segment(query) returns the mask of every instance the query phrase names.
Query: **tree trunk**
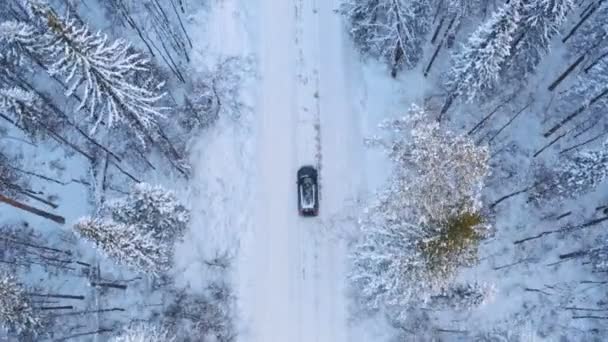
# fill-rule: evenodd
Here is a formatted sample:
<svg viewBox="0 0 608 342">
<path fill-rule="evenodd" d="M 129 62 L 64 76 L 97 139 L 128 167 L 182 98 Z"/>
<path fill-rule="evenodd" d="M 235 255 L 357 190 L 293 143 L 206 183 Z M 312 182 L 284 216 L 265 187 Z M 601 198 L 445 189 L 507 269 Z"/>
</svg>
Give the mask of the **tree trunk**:
<svg viewBox="0 0 608 342">
<path fill-rule="evenodd" d="M 443 26 L 443 24 L 445 20 L 445 16 L 441 16 L 443 17 L 440 20 L 440 21 L 435 30 L 431 40 L 431 44 L 434 44 L 438 35 L 440 31 Z"/>
<path fill-rule="evenodd" d="M 59 224 L 65 224 L 65 218 L 61 216 L 55 215 L 53 214 L 17 201 L 5 196 L 0 193 L 0 202 L 5 203 L 14 207 L 28 212 L 36 215 L 53 221 Z"/>
<path fill-rule="evenodd" d="M 112 283 L 100 283 L 93 281 L 90 282 L 91 286 L 99 287 L 114 288 L 124 290 L 126 290 L 128 286 L 127 285 Z"/>
<path fill-rule="evenodd" d="M 36 308 L 39 310 L 72 310 L 73 308 L 73 306 L 53 306 L 51 307 L 42 307 Z"/>
<path fill-rule="evenodd" d="M 488 144 L 489 144 L 505 129 L 522 113 L 531 105 L 534 100 L 533 99 L 533 98 L 521 109 L 511 118 L 488 140 Z"/>
<path fill-rule="evenodd" d="M 83 300 L 86 298 L 83 296 L 68 295 L 56 294 L 48 294 L 30 293 L 24 293 L 28 296 L 36 297 L 53 298 L 72 299 L 79 300 Z"/>
<path fill-rule="evenodd" d="M 531 186 L 515 191 L 509 194 L 503 196 L 498 199 L 492 203 L 488 208 L 492 209 L 505 200 L 528 191 L 539 184 L 539 182 L 535 183 Z"/>
<path fill-rule="evenodd" d="M 440 50 L 443 45 L 443 38 L 435 50 L 427 66 L 424 71 L 424 77 L 427 77 L 430 70 Z"/>
<path fill-rule="evenodd" d="M 25 170 L 9 165 L 10 168 L 16 171 L 24 174 L 42 179 L 46 181 L 47 181 L 62 185 L 67 185 L 68 183 L 69 182 L 64 182 L 44 175 L 29 171 Z"/>
<path fill-rule="evenodd" d="M 595 6 L 595 4 L 592 0 L 581 12 L 579 16 L 580 17 L 582 18 L 583 17 Z M 580 4 L 576 4 L 578 5 L 582 5 L 582 1 Z"/>
<path fill-rule="evenodd" d="M 555 125 L 545 133 L 544 132 L 544 137 L 547 137 L 553 134 L 565 124 L 576 117 L 581 113 L 587 108 L 591 106 L 605 96 L 608 95 L 608 86 L 602 92 L 590 100 L 588 104 L 583 105 L 576 110 L 557 124 Z"/>
<path fill-rule="evenodd" d="M 536 152 L 534 153 L 533 158 L 535 158 L 547 149 L 553 145 L 558 141 L 568 134 L 571 131 L 567 131 L 559 135 L 554 139 L 548 143 Z"/>
<path fill-rule="evenodd" d="M 586 250 L 578 250 L 580 251 L 570 252 L 572 253 L 561 254 L 559 255 L 559 259 L 566 259 L 578 257 L 586 255 L 589 252 Z"/>
<path fill-rule="evenodd" d="M 26 242 L 20 241 L 12 237 L 2 236 L 0 236 L 0 240 L 3 240 L 13 244 L 20 245 L 36 249 L 39 249 L 53 252 L 65 254 L 69 256 L 72 256 L 72 252 L 44 246 L 34 244 Z"/>
<path fill-rule="evenodd" d="M 482 128 L 486 121 L 490 119 L 499 109 L 508 103 L 512 101 L 516 97 L 517 93 L 513 93 L 508 97 L 500 103 L 488 114 L 474 126 L 471 130 L 467 132 L 467 135 L 471 135 L 477 131 L 478 130 Z"/>
<path fill-rule="evenodd" d="M 111 332 L 114 330 L 110 329 L 102 328 L 95 331 L 94 331 L 79 333 L 68 336 L 55 340 L 55 342 L 65 341 L 76 338 L 86 336 L 99 334 L 104 333 Z"/>
<path fill-rule="evenodd" d="M 398 72 L 400 60 L 401 60 L 403 53 L 401 47 L 397 47 L 393 60 L 392 65 L 391 73 L 391 77 L 396 78 Z"/>
<path fill-rule="evenodd" d="M 564 149 L 559 152 L 559 154 L 564 154 L 570 151 L 588 144 L 599 139 L 608 133 L 608 132 L 603 132 L 599 134 L 598 134 L 593 137 L 586 140 L 582 142 L 569 147 Z"/>
<path fill-rule="evenodd" d="M 562 73 L 548 88 L 549 91 L 553 91 L 573 70 L 584 60 L 585 56 L 586 55 L 582 55 Z"/>
<path fill-rule="evenodd" d="M 588 10 L 588 11 L 581 19 L 571 30 L 562 40 L 563 43 L 566 43 L 567 40 L 572 37 L 572 36 L 582 25 L 599 7 L 599 6 L 603 0 L 600 0 L 596 6 Z"/>
<path fill-rule="evenodd" d="M 437 121 L 441 121 L 443 118 L 444 114 L 448 111 L 452 104 L 455 99 L 456 99 L 457 95 L 454 93 L 453 93 L 449 95 L 448 96 L 444 104 L 441 109 L 440 114 L 437 120 Z"/>
<path fill-rule="evenodd" d="M 25 196 L 42 203 L 54 209 L 58 209 L 58 205 L 43 198 L 35 195 L 31 192 L 15 184 L 7 184 L 8 187 L 11 188 L 18 193 Z"/>
<path fill-rule="evenodd" d="M 108 308 L 110 309 L 105 309 L 89 310 L 67 313 L 55 315 L 58 316 L 62 316 L 60 317 L 67 316 L 85 315 L 87 314 L 98 313 L 113 312 L 118 311 L 122 312 L 126 311 L 125 309 L 121 308 Z"/>
<path fill-rule="evenodd" d="M 608 56 L 608 52 L 605 52 L 597 58 L 586 67 L 584 68 L 584 72 L 587 73 L 595 66 L 605 58 Z"/>
<path fill-rule="evenodd" d="M 189 44 L 190 48 L 194 47 L 193 46 L 193 44 L 189 35 L 183 24 L 181 17 L 178 11 L 176 6 L 173 1 L 174 0 L 170 0 L 170 2 L 178 19 L 180 26 Z"/>
</svg>

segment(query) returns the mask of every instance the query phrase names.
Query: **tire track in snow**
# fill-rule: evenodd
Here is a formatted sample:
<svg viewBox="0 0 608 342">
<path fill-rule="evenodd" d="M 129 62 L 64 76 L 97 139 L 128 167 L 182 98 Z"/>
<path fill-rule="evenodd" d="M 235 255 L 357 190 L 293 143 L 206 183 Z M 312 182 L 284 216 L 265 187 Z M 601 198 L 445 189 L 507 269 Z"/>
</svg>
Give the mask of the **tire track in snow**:
<svg viewBox="0 0 608 342">
<path fill-rule="evenodd" d="M 294 7 L 296 34 L 295 39 L 297 58 L 296 62 L 298 79 L 297 93 L 298 113 L 299 117 L 298 124 L 298 154 L 297 158 L 299 162 L 298 166 L 312 164 L 317 168 L 319 176 L 319 198 L 322 202 L 321 179 L 322 175 L 320 149 L 321 149 L 318 74 L 316 59 L 318 52 L 314 50 L 317 46 L 316 25 L 311 25 L 310 19 L 310 0 L 296 0 Z M 317 342 L 320 338 L 320 332 L 319 295 L 321 290 L 319 281 L 318 246 L 314 238 L 315 231 L 318 224 L 319 218 L 299 218 L 299 223 L 297 227 L 299 231 L 301 255 L 298 266 L 302 268 L 303 276 L 301 286 L 300 320 L 299 324 L 301 333 L 300 340 L 308 342 Z"/>
<path fill-rule="evenodd" d="M 323 51 L 325 46 L 340 45 L 341 26 L 336 24 L 332 4 L 310 0 L 262 0 L 260 8 L 260 67 L 262 82 L 259 88 L 257 162 L 255 227 L 247 249 L 251 265 L 243 265 L 251 288 L 244 292 L 252 322 L 253 342 L 347 342 L 346 303 L 342 289 L 344 279 L 342 242 L 328 239 L 323 221 L 340 211 L 344 205 L 343 197 L 348 197 L 351 183 L 343 177 L 349 174 L 351 150 L 341 148 L 342 134 L 354 139 L 349 122 L 339 122 L 349 118 L 347 94 L 343 92 L 344 72 L 340 57 L 326 55 L 343 52 L 333 48 Z M 302 218 L 297 215 L 295 175 L 298 168 L 305 164 L 314 165 L 319 169 L 321 187 L 320 218 Z M 324 18 L 331 18 L 328 22 L 321 22 L 321 11 Z M 325 123 L 329 124 L 332 133 L 325 131 Z M 324 62 L 324 58 L 330 58 L 329 64 Z"/>
</svg>

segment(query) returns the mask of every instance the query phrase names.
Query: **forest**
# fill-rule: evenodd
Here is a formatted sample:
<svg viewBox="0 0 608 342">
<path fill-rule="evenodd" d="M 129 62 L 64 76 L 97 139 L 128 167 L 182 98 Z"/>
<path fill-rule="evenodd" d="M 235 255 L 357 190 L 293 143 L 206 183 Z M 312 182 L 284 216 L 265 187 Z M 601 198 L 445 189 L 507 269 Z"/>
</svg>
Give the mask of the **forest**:
<svg viewBox="0 0 608 342">
<path fill-rule="evenodd" d="M 180 0 L 158 1 L 75 1 L 13 0 L 0 3 L 0 103 L 1 133 L 0 170 L 1 231 L 0 320 L 5 340 L 32 341 L 85 341 L 98 336 L 111 337 L 113 341 L 198 341 L 213 336 L 218 341 L 233 341 L 235 333 L 232 323 L 233 294 L 222 276 L 230 262 L 227 254 L 204 260 L 219 276 L 195 291 L 179 284 L 170 270 L 175 266 L 174 250 L 191 225 L 191 209 L 179 194 L 191 177 L 192 169 L 189 155 L 191 140 L 221 117 L 237 118 L 240 105 L 235 95 L 242 61 L 235 57 L 220 60 L 215 56 L 193 56 L 193 40 L 186 11 L 206 13 L 210 4 L 193 4 Z M 192 60 L 200 64 L 195 70 Z"/>
<path fill-rule="evenodd" d="M 390 76 L 403 79 L 419 72 L 431 84 L 422 101 L 379 124 L 384 134 L 368 138 L 368 146 L 385 151 L 393 167 L 388 183 L 368 206 L 360 228 L 362 234 L 351 251 L 352 268 L 349 278 L 358 294 L 361 312 L 381 312 L 401 334 L 401 340 L 525 341 L 548 340 L 588 341 L 605 339 L 607 241 L 605 231 L 606 126 L 605 114 L 608 109 L 608 4 L 603 1 L 543 0 L 476 1 L 471 0 L 425 1 L 350 0 L 341 7 L 354 43 L 364 58 L 381 60 Z"/>
<path fill-rule="evenodd" d="M 340 18 L 347 52 L 357 61 L 334 74 L 362 73 L 360 84 L 346 86 L 377 90 L 351 99 L 353 108 L 368 100 L 367 117 L 351 120 L 376 120 L 365 131 L 358 156 L 382 155 L 385 175 L 367 174 L 371 186 L 330 215 L 324 213 L 324 198 L 332 199 L 323 174 L 337 170 L 321 154 L 334 147 L 324 138 L 322 120 L 314 124 L 316 156 L 321 179 L 321 218 L 312 222 L 320 231 L 311 246 L 330 235 L 346 245 L 346 329 L 373 324 L 390 337 L 360 337 L 350 341 L 604 341 L 608 335 L 608 235 L 605 230 L 608 219 L 608 120 L 608 1 L 598 0 L 337 0 L 330 14 Z M 231 32 L 233 25 L 256 32 L 255 5 L 238 0 L 9 0 L 0 2 L 0 341 L 196 341 L 227 342 L 248 339 L 247 314 L 241 307 L 244 272 L 258 245 L 243 253 L 261 196 L 282 196 L 281 187 L 260 190 L 254 176 L 262 158 L 255 159 L 263 125 L 261 80 L 271 78 L 257 49 L 275 38 Z M 293 52 L 294 83 L 326 82 L 316 69 L 307 77 L 306 51 Z M 294 4 L 294 46 L 301 46 L 308 28 L 300 21 L 303 0 L 288 0 Z M 302 279 L 330 266 L 319 263 L 312 272 L 299 264 L 289 264 Z M 322 105 L 328 96 L 317 88 L 310 97 Z M 321 61 L 333 58 L 321 46 L 317 57 Z M 331 116 L 318 105 L 321 117 Z M 271 278 L 268 283 L 291 284 Z"/>
</svg>

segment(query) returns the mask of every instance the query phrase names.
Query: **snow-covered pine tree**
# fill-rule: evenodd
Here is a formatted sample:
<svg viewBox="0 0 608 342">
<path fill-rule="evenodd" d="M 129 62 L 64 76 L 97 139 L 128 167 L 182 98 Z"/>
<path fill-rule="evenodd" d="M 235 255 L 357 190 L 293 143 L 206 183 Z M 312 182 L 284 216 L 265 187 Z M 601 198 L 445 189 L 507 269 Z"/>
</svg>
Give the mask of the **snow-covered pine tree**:
<svg viewBox="0 0 608 342">
<path fill-rule="evenodd" d="M 605 112 L 608 108 L 608 2 L 606 7 L 597 14 L 604 17 L 590 23 L 598 25 L 591 28 L 586 26 L 572 42 L 578 51 L 582 52 L 586 61 L 584 65 L 583 72 L 579 74 L 577 79 L 562 97 L 561 106 L 564 116 L 546 132 L 545 137 L 553 134 L 564 126 L 584 113 L 588 117 L 596 123 L 603 122 Z"/>
<path fill-rule="evenodd" d="M 582 111 L 582 109 L 591 109 L 596 114 L 603 115 L 603 111 L 608 107 L 608 3 L 605 3 L 593 17 L 594 18 L 582 26 L 578 34 L 574 36 L 570 43 L 572 51 L 577 54 L 584 54 L 586 62 L 583 71 L 578 77 L 573 86 L 569 88 L 563 98 L 564 108 L 571 109 L 573 108 L 572 104 L 576 104 L 576 109 L 575 113 Z"/>
<path fill-rule="evenodd" d="M 521 25 L 521 13 L 523 5 L 523 0 L 512 0 L 505 4 L 498 10 L 470 36 L 465 44 L 452 57 L 452 65 L 447 75 L 447 87 L 451 101 L 457 97 L 461 97 L 465 100 L 482 99 L 491 94 L 497 84 L 500 74 L 511 56 L 511 47 L 518 29 Z M 443 113 L 448 109 L 444 108 Z"/>
<path fill-rule="evenodd" d="M 30 299 L 25 294 L 25 289 L 19 284 L 17 280 L 13 275 L 5 274 L 0 274 L 0 326 L 12 332 L 19 334 L 23 332 L 35 333 L 42 325 L 40 316 L 33 309 Z"/>
<path fill-rule="evenodd" d="M 18 198 L 19 194 L 18 190 L 22 183 L 22 178 L 20 174 L 16 171 L 17 163 L 13 157 L 9 157 L 3 150 L 0 150 L 0 193 L 14 198 Z"/>
<path fill-rule="evenodd" d="M 456 16 L 456 20 L 460 20 L 463 18 L 470 17 L 478 13 L 479 13 L 483 0 L 448 0 L 445 2 L 446 8 L 446 14 Z"/>
<path fill-rule="evenodd" d="M 496 292 L 495 287 L 490 284 L 473 282 L 475 283 L 466 283 L 450 284 L 447 288 L 441 289 L 439 293 L 432 296 L 430 304 L 432 307 L 443 308 L 450 308 L 462 310 L 472 309 L 489 302 L 493 299 Z"/>
<path fill-rule="evenodd" d="M 168 330 L 164 328 L 155 326 L 148 324 L 132 324 L 128 326 L 116 336 L 110 339 L 110 342 L 172 342 L 176 341 L 176 338 L 170 334 Z"/>
<path fill-rule="evenodd" d="M 0 109 L 3 114 L 11 116 L 15 123 L 31 136 L 38 136 L 41 132 L 41 125 L 50 119 L 47 111 L 44 110 L 44 105 L 38 96 L 31 92 L 18 87 L 0 88 Z"/>
<path fill-rule="evenodd" d="M 512 45 L 511 51 L 513 55 L 507 67 L 507 72 L 510 79 L 520 81 L 525 81 L 530 73 L 534 72 L 542 59 L 549 51 L 551 40 L 559 33 L 559 29 L 566 20 L 568 14 L 574 6 L 574 0 L 539 0 L 529 1 L 524 2 L 521 15 L 521 26 Z"/>
<path fill-rule="evenodd" d="M 53 62 L 49 66 L 49 73 L 63 76 L 69 87 L 65 94 L 69 96 L 80 91 L 81 109 L 86 109 L 92 122 L 91 131 L 95 132 L 103 121 L 110 127 L 120 123 L 127 127 L 144 143 L 149 140 L 157 124 L 156 120 L 163 117 L 164 107 L 158 105 L 165 94 L 159 90 L 163 87 L 163 82 L 146 82 L 146 87 L 133 79 L 153 79 L 149 72 L 149 61 L 136 51 L 124 40 L 120 39 L 112 41 L 102 32 L 92 32 L 78 20 L 60 16 L 43 1 L 26 0 L 33 20 L 44 23 L 45 30 L 43 34 L 49 37 L 50 43 L 48 49 L 52 54 L 50 58 Z"/>
<path fill-rule="evenodd" d="M 352 250 L 350 256 L 353 265 L 349 278 L 355 289 L 359 292 L 362 303 L 366 308 L 374 311 L 383 309 L 388 311 L 395 319 L 400 320 L 404 318 L 404 310 L 413 299 L 427 300 L 432 292 L 444 286 L 444 279 L 431 278 L 425 267 L 424 255 L 416 245 L 419 241 L 419 232 L 424 228 L 410 223 L 416 219 L 409 216 L 406 209 L 391 213 L 393 217 L 384 217 L 388 213 L 378 210 L 383 206 L 379 204 L 366 209 L 366 216 L 361 222 L 361 233 L 360 238 Z M 387 198 L 380 198 L 379 201 L 391 200 L 387 193 L 383 195 Z"/>
<path fill-rule="evenodd" d="M 153 238 L 163 242 L 171 244 L 183 237 L 188 226 L 190 218 L 190 214 L 186 207 L 179 202 L 174 192 L 165 189 L 159 186 L 155 186 L 145 183 L 141 183 L 133 186 L 128 196 L 120 199 L 108 202 L 105 209 L 114 221 L 123 224 L 135 226 L 144 233 L 151 233 Z"/>
<path fill-rule="evenodd" d="M 420 223 L 444 221 L 461 213 L 478 211 L 481 205 L 480 192 L 489 169 L 488 165 L 489 151 L 487 146 L 478 146 L 467 134 L 456 134 L 441 127 L 439 123 L 430 119 L 424 110 L 416 106 L 412 106 L 407 117 L 385 121 L 380 125 L 385 131 L 397 133 L 388 139 L 370 140 L 372 144 L 380 144 L 386 149 L 395 165 L 395 176 L 399 179 L 416 180 L 411 183 L 398 183 L 404 190 L 403 194 L 412 193 L 412 196 L 402 196 L 409 202 L 399 204 L 403 207 L 417 208 L 417 216 Z"/>
<path fill-rule="evenodd" d="M 82 237 L 94 243 L 96 247 L 116 262 L 130 267 L 139 272 L 150 272 L 157 275 L 165 272 L 170 268 L 173 245 L 159 241 L 152 236 L 152 232 L 144 232 L 137 226 L 121 223 L 114 222 L 110 220 L 100 219 L 82 218 L 74 227 L 75 231 Z"/>
<path fill-rule="evenodd" d="M 399 69 L 406 68 L 412 68 L 418 63 L 422 56 L 422 45 L 429 26 L 431 12 L 430 1 L 424 0 L 348 0 L 344 4 L 342 9 L 350 24 L 350 33 L 359 49 L 364 53 L 374 57 L 379 58 L 387 63 L 391 69 L 394 76 Z"/>
<path fill-rule="evenodd" d="M 184 117 L 180 122 L 183 127 L 190 131 L 198 132 L 200 128 L 205 128 L 217 120 L 219 116 L 219 104 L 212 85 L 206 80 L 198 79 L 193 81 L 191 91 L 189 91 L 184 100 L 185 102 L 185 108 L 181 111 L 185 113 Z"/>
<path fill-rule="evenodd" d="M 0 47 L 2 47 L 1 58 L 5 63 L 9 62 L 15 65 L 19 65 L 23 64 L 24 52 L 33 52 L 39 44 L 39 38 L 34 28 L 28 24 L 14 21 L 6 21 L 4 22 L 0 22 Z"/>
<path fill-rule="evenodd" d="M 608 272 L 608 241 L 604 241 L 605 245 L 590 250 L 587 256 L 591 263 L 594 270 L 599 273 L 599 272 L 604 273 Z"/>
<path fill-rule="evenodd" d="M 601 147 L 596 149 L 579 151 L 562 159 L 552 171 L 540 170 L 539 184 L 529 191 L 529 197 L 532 202 L 537 203 L 553 199 L 558 200 L 575 197 L 593 189 L 608 177 L 608 141 Z"/>
<path fill-rule="evenodd" d="M 597 10 L 580 28 L 568 43 L 568 47 L 572 54 L 577 56 L 581 54 L 585 55 L 586 59 L 584 72 L 589 73 L 594 64 L 600 60 L 604 60 L 608 58 L 608 4 L 604 1 Z"/>
<path fill-rule="evenodd" d="M 0 22 L 0 46 L 2 50 L 0 53 L 0 61 L 8 64 L 12 67 L 18 66 L 27 69 L 31 66 L 28 60 L 30 58 L 35 58 L 41 61 L 45 60 L 53 53 L 52 49 L 49 45 L 49 36 L 41 33 L 34 25 L 24 22 L 10 20 L 8 21 Z M 8 67 L 5 71 L 9 71 Z"/>
<path fill-rule="evenodd" d="M 163 324 L 176 334 L 178 340 L 182 341 L 188 339 L 195 341 L 203 341 L 228 342 L 233 341 L 236 335 L 233 312 L 234 304 L 234 298 L 230 292 L 230 286 L 224 282 L 219 284 L 213 284 L 206 289 L 208 293 L 204 294 L 200 293 L 194 294 L 181 290 L 175 291 L 172 301 L 165 309 L 162 313 L 163 320 Z"/>
<path fill-rule="evenodd" d="M 477 146 L 468 136 L 455 134 L 440 127 L 436 121 L 429 119 L 422 109 L 413 107 L 407 117 L 383 123 L 382 127 L 395 135 L 388 138 L 375 138 L 368 142 L 384 147 L 393 161 L 393 171 L 387 187 L 379 193 L 374 203 L 367 208 L 361 222 L 361 237 L 354 247 L 350 257 L 354 264 L 350 278 L 360 293 L 365 304 L 371 309 L 387 309 L 397 317 L 404 314 L 404 309 L 413 299 L 428 300 L 433 293 L 447 287 L 457 268 L 475 263 L 478 243 L 487 232 L 488 225 L 484 223 L 479 211 L 481 207 L 481 189 L 488 170 L 488 149 L 484 146 Z"/>
</svg>

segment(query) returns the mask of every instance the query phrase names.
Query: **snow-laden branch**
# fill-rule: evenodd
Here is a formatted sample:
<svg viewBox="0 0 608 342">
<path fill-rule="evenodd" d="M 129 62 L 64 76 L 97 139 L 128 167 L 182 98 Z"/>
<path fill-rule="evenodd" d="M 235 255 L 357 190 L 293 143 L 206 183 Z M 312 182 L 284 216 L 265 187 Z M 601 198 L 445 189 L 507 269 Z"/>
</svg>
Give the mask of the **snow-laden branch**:
<svg viewBox="0 0 608 342">
<path fill-rule="evenodd" d="M 350 32 L 358 47 L 365 53 L 383 60 L 395 71 L 401 69 L 414 67 L 422 57 L 422 45 L 424 41 L 424 37 L 428 30 L 431 10 L 430 2 L 421 0 L 349 0 L 344 3 L 342 10 L 350 24 Z"/>
<path fill-rule="evenodd" d="M 32 306 L 31 302 L 24 289 L 13 275 L 5 274 L 0 274 L 0 326 L 17 333 L 26 332 L 34 332 L 41 327 L 41 317 L 37 315 Z"/>
</svg>

